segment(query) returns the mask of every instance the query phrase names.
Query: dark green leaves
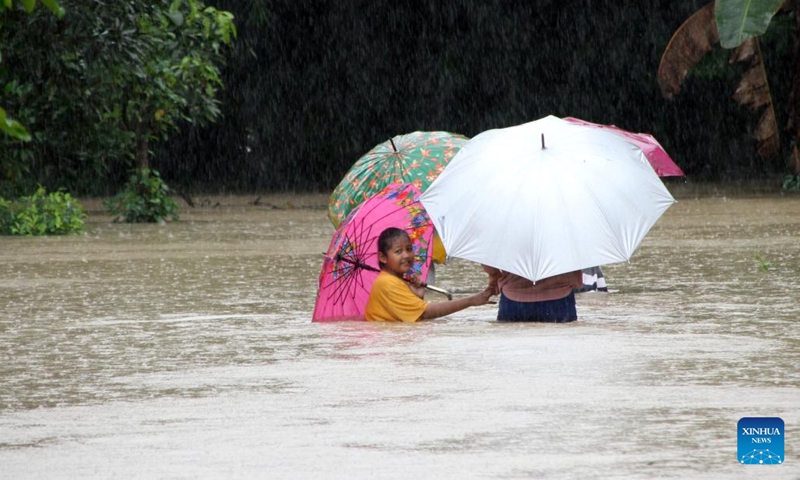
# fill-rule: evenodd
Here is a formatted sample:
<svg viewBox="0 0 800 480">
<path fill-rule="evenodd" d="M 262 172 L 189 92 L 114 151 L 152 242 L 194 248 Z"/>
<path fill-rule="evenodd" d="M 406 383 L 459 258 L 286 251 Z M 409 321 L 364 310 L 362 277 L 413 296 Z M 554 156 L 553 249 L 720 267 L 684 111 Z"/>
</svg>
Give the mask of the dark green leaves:
<svg viewBox="0 0 800 480">
<path fill-rule="evenodd" d="M 31 141 L 31 136 L 22 124 L 15 120 L 8 118 L 4 109 L 0 106 L 0 130 L 5 132 L 17 139 L 25 141 Z"/>
<path fill-rule="evenodd" d="M 41 0 L 39 1 L 59 18 L 63 17 L 65 13 L 64 9 L 59 4 L 56 0 Z M 20 2 L 28 13 L 32 13 L 36 6 L 36 0 L 20 0 Z M 0 12 L 13 7 L 13 0 L 4 0 L 0 5 Z"/>
<path fill-rule="evenodd" d="M 180 10 L 182 0 L 174 0 L 170 6 L 169 10 L 166 14 L 174 24 L 175 26 L 179 27 L 183 25 L 185 20 L 184 14 Z"/>
</svg>

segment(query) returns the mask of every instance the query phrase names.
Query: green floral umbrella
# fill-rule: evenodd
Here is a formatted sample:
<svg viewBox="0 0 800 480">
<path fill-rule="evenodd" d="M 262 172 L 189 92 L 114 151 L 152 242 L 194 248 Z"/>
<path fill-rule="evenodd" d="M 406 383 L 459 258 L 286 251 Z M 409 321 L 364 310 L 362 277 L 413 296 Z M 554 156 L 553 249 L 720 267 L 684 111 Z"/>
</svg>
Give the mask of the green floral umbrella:
<svg viewBox="0 0 800 480">
<path fill-rule="evenodd" d="M 447 164 L 469 139 L 462 135 L 441 131 L 417 132 L 397 136 L 377 145 L 357 161 L 346 174 L 331 195 L 328 207 L 328 216 L 336 229 L 353 209 L 388 185 L 394 183 L 411 183 L 423 192 L 444 169 Z"/>
</svg>

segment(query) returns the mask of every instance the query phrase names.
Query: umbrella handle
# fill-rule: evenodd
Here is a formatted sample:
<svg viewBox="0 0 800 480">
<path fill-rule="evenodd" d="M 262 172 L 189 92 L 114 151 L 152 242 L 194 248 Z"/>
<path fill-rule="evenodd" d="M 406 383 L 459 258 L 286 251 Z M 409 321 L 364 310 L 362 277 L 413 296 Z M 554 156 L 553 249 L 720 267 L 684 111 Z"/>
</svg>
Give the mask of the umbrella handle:
<svg viewBox="0 0 800 480">
<path fill-rule="evenodd" d="M 439 287 L 437 287 L 423 283 L 420 285 L 429 290 L 442 294 L 446 296 L 448 300 L 452 300 L 453 298 L 452 294 L 449 291 Z"/>
</svg>

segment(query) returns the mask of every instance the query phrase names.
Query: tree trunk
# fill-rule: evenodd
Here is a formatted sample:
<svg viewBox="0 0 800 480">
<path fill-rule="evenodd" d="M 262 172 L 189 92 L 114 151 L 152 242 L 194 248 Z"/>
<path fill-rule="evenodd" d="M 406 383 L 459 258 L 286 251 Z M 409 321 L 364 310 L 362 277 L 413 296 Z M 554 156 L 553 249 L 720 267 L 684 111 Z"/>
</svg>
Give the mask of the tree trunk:
<svg viewBox="0 0 800 480">
<path fill-rule="evenodd" d="M 145 169 L 149 169 L 149 157 L 148 140 L 146 132 L 143 132 L 141 121 L 136 125 L 135 132 L 135 157 L 137 170 L 141 172 Z"/>
</svg>

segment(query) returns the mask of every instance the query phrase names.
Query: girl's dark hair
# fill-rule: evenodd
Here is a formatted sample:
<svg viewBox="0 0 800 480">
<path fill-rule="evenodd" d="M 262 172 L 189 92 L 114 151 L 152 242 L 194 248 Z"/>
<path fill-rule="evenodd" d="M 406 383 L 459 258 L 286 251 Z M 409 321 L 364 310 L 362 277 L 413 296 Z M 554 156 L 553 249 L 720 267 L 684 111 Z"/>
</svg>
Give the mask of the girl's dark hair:
<svg viewBox="0 0 800 480">
<path fill-rule="evenodd" d="M 407 232 L 402 229 L 394 227 L 389 227 L 382 231 L 378 239 L 378 252 L 386 254 L 391 247 L 393 242 L 398 238 L 403 237 L 410 238 Z M 379 263 L 383 263 L 379 259 Z"/>
</svg>

